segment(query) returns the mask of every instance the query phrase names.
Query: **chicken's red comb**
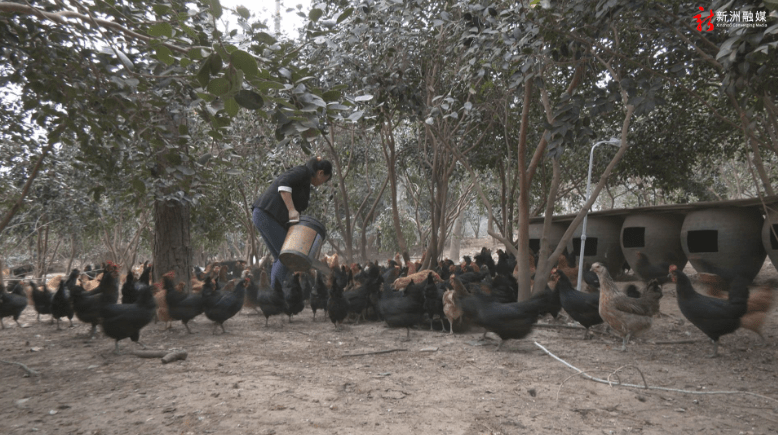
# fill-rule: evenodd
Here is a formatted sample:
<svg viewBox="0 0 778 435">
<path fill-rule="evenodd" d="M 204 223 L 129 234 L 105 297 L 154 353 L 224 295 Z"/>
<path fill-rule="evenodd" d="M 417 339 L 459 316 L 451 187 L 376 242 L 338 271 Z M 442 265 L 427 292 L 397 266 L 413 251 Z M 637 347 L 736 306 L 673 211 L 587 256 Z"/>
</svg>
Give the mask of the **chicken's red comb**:
<svg viewBox="0 0 778 435">
<path fill-rule="evenodd" d="M 669 267 L 669 272 L 672 272 L 677 270 L 677 266 L 673 264 L 672 263 Z"/>
<path fill-rule="evenodd" d="M 175 275 L 175 271 L 172 270 L 163 275 L 163 277 L 174 278 L 176 274 Z"/>
</svg>

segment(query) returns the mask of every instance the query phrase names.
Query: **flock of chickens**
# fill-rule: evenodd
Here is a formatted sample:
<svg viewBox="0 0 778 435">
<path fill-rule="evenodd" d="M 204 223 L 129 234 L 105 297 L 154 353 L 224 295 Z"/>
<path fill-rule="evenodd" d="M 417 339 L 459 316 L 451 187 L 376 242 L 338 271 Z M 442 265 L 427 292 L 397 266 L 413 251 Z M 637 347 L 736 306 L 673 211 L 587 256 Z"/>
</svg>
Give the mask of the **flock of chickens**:
<svg viewBox="0 0 778 435">
<path fill-rule="evenodd" d="M 405 340 L 410 339 L 410 327 L 422 326 L 454 333 L 468 330 L 474 324 L 501 337 L 498 349 L 509 339 L 521 339 L 530 333 L 540 317 L 547 315 L 557 318 L 562 310 L 585 328 L 584 340 L 589 338 L 589 327 L 604 323 L 623 338 L 621 351 L 625 351 L 630 338 L 650 328 L 654 318 L 658 316 L 663 284 L 672 280 L 676 285 L 677 299 L 681 313 L 713 341 L 713 356 L 717 355 L 719 337 L 743 327 L 756 332 L 763 340 L 762 327 L 771 307 L 776 281 L 771 281 L 750 291 L 748 281 L 734 273 L 700 274 L 700 282 L 707 283 L 709 296 L 697 292 L 688 277 L 674 265 L 665 263 L 652 264 L 646 255 L 639 253 L 635 271 L 646 284 L 642 291 L 632 284 L 623 291 L 615 284 L 607 269 L 600 263 L 594 263 L 585 275 L 588 291 L 577 291 L 570 282 L 578 273 L 564 255 L 560 257 L 546 288 L 525 301 L 517 302 L 518 293 L 516 258 L 498 249 L 496 263 L 490 251 L 485 248 L 458 265 L 449 260 L 440 261 L 435 269 L 419 270 L 422 262 L 403 264 L 398 255 L 383 265 L 377 263 L 340 265 L 337 255 L 326 259 L 331 273 L 292 273 L 286 282 L 271 286 L 268 279 L 270 262 L 266 257 L 257 268 L 246 269 L 244 262 L 223 262 L 196 269 L 188 293 L 184 282 L 176 282 L 175 272 L 165 273 L 160 282 L 150 283 L 151 265 L 146 263 L 135 273 L 131 270 L 121 279 L 119 266 L 109 262 L 103 266 L 103 274 L 92 279 L 75 268 L 67 277 L 58 277 L 40 286 L 29 280 L 34 307 L 38 314 L 50 314 L 60 330 L 60 319 L 77 317 L 81 321 L 92 325 L 91 337 L 99 324 L 105 334 L 115 340 L 114 352 L 118 353 L 120 340 L 127 338 L 139 343 L 140 330 L 153 321 L 181 321 L 190 334 L 189 321 L 202 314 L 214 322 L 213 333 L 220 327 L 225 333 L 224 323 L 246 307 L 265 315 L 267 328 L 270 316 L 285 315 L 290 320 L 310 305 L 315 322 L 317 311 L 323 311 L 337 329 L 344 321 L 379 320 L 394 328 L 406 328 Z M 0 289 L 0 325 L 4 329 L 3 318 L 12 317 L 16 321 L 29 302 L 23 281 L 13 280 Z"/>
</svg>

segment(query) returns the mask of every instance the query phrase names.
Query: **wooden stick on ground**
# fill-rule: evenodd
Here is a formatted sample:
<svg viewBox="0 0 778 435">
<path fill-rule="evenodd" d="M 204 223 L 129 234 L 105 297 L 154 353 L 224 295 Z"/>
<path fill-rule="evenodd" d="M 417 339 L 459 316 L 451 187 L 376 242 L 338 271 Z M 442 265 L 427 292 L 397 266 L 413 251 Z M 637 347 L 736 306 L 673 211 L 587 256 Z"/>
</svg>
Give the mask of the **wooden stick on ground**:
<svg viewBox="0 0 778 435">
<path fill-rule="evenodd" d="M 570 368 L 578 372 L 579 375 L 588 380 L 599 383 L 607 384 L 611 386 L 619 386 L 623 387 L 674 392 L 697 395 L 731 395 L 740 394 L 749 395 L 768 400 L 778 402 L 778 399 L 746 391 L 694 391 L 652 386 L 618 383 L 594 377 L 587 374 L 583 371 L 575 367 L 553 354 L 544 347 L 535 341 L 534 344 L 550 356 Z"/>
<path fill-rule="evenodd" d="M 393 349 L 378 351 L 370 352 L 354 354 L 344 354 L 340 356 L 342 357 L 348 357 L 361 356 L 372 355 L 388 353 L 402 351 L 407 351 L 407 349 L 401 348 L 395 348 L 397 349 Z"/>
<path fill-rule="evenodd" d="M 31 369 L 24 364 L 17 362 L 10 361 L 0 360 L 0 362 L 5 363 L 11 365 L 16 365 L 22 368 L 30 376 L 40 376 L 40 372 Z"/>
<path fill-rule="evenodd" d="M 683 344 L 687 344 L 698 343 L 702 342 L 702 340 L 692 339 L 687 339 L 687 340 L 665 341 L 660 341 L 648 342 L 649 344 L 656 345 L 664 345 Z"/>
<path fill-rule="evenodd" d="M 162 363 L 165 364 L 178 360 L 185 360 L 187 357 L 187 351 L 179 349 L 173 350 L 145 350 L 132 352 L 132 355 L 142 358 L 162 358 Z"/>
</svg>

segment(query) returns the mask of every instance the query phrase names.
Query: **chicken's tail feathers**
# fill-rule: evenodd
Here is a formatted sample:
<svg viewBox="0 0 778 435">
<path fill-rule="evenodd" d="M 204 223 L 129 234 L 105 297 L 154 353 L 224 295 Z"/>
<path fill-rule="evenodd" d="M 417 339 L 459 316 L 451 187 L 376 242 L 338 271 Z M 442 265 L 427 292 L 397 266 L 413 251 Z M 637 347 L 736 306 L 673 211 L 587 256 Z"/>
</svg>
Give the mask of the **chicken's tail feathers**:
<svg viewBox="0 0 778 435">
<path fill-rule="evenodd" d="M 733 280 L 730 286 L 728 299 L 731 305 L 737 309 L 735 313 L 739 318 L 747 312 L 749 295 L 748 280 L 742 277 L 738 276 L 733 279 Z"/>
</svg>

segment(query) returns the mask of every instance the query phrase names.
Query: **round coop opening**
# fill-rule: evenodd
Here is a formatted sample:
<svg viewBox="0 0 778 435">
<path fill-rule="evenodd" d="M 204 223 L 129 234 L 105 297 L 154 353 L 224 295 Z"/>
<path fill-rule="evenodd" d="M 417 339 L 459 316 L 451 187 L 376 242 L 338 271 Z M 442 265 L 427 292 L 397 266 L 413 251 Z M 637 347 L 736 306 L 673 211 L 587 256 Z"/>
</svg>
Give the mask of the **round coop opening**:
<svg viewBox="0 0 778 435">
<path fill-rule="evenodd" d="M 738 274 L 752 281 L 760 270 L 767 256 L 762 241 L 762 229 L 764 220 L 761 213 L 756 208 L 716 208 L 690 212 L 684 220 L 681 232 L 681 242 L 684 253 L 697 272 L 724 275 Z"/>
<path fill-rule="evenodd" d="M 763 246 L 774 267 L 778 267 L 778 237 L 775 236 L 778 235 L 778 213 L 774 212 L 770 212 L 767 219 L 765 219 L 762 229 L 762 240 Z"/>
<path fill-rule="evenodd" d="M 622 252 L 631 269 L 635 271 L 639 252 L 643 253 L 652 264 L 664 262 L 677 265 L 681 270 L 686 266 L 687 259 L 681 244 L 680 236 L 685 216 L 677 214 L 633 214 L 626 217 L 621 229 L 621 244 Z"/>
<path fill-rule="evenodd" d="M 529 246 L 532 252 L 536 256 L 539 254 L 543 232 L 543 222 L 538 223 L 533 223 L 529 224 Z M 561 240 L 568 227 L 567 223 L 552 222 L 550 226 L 548 237 L 548 241 L 550 252 L 554 251 Z"/>
<path fill-rule="evenodd" d="M 590 216 L 588 219 L 584 247 L 584 260 L 590 265 L 596 262 L 605 264 L 610 274 L 615 277 L 621 273 L 624 260 L 620 243 L 620 235 L 623 219 L 619 217 Z M 572 240 L 568 244 L 568 250 L 576 256 L 577 261 L 581 251 L 582 223 L 574 232 Z"/>
</svg>

